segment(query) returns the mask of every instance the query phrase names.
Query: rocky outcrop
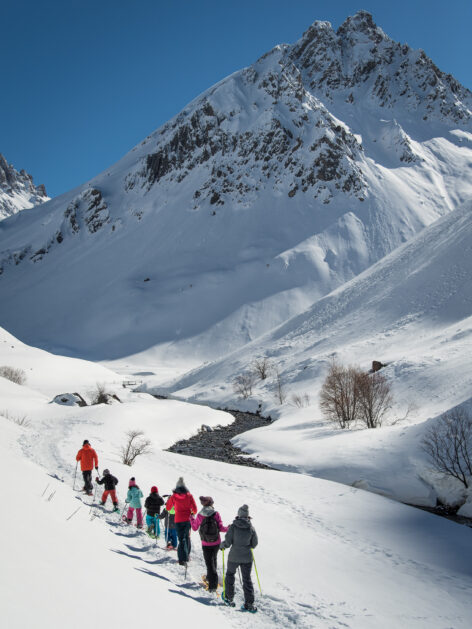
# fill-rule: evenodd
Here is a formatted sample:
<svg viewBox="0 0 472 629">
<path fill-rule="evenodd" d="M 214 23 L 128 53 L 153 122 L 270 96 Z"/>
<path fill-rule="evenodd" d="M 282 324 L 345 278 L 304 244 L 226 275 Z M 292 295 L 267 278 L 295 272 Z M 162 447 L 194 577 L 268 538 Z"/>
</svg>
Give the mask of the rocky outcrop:
<svg viewBox="0 0 472 629">
<path fill-rule="evenodd" d="M 48 200 L 48 198 L 44 184 L 35 186 L 33 182 L 33 177 L 24 170 L 18 172 L 12 165 L 8 163 L 4 156 L 0 153 L 0 220 L 1 220 L 23 209 L 27 209 L 44 202 Z"/>
</svg>

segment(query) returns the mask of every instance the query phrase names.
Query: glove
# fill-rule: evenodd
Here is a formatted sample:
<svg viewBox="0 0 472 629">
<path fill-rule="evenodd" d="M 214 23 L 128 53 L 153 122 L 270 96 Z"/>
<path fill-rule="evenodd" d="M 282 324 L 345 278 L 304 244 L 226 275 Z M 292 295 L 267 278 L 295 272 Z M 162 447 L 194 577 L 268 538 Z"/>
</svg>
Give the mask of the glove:
<svg viewBox="0 0 472 629">
<path fill-rule="evenodd" d="M 99 477 L 97 476 L 95 480 L 96 480 L 97 483 L 99 481 Z"/>
<path fill-rule="evenodd" d="M 95 468 L 98 473 L 98 468 L 99 470 L 98 466 Z"/>
<path fill-rule="evenodd" d="M 219 547 L 220 550 L 224 551 L 226 548 L 223 542 L 222 542 Z"/>
</svg>

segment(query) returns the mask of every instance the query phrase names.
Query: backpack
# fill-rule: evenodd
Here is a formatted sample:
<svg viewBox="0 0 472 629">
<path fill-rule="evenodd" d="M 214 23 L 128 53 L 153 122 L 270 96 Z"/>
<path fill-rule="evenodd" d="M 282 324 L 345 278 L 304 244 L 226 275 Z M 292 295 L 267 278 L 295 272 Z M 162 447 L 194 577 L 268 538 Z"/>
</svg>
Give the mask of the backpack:
<svg viewBox="0 0 472 629">
<path fill-rule="evenodd" d="M 206 516 L 203 520 L 199 528 L 199 531 L 201 539 L 206 542 L 212 543 L 217 541 L 219 537 L 219 530 L 218 525 L 214 517 L 215 513 L 210 516 Z"/>
</svg>

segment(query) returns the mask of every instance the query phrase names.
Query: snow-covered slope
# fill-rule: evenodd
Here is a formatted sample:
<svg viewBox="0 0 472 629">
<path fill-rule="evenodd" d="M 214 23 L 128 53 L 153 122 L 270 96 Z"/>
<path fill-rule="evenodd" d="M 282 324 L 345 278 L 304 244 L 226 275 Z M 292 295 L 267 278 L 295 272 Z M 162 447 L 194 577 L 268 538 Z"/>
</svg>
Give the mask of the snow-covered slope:
<svg viewBox="0 0 472 629">
<path fill-rule="evenodd" d="M 184 626 L 272 628 L 278 626 L 367 629 L 407 627 L 413 629 L 468 628 L 471 622 L 470 589 L 472 585 L 470 530 L 448 521 L 360 490 L 298 474 L 239 467 L 162 451 L 162 437 L 179 430 L 180 423 L 193 420 L 193 430 L 227 414 L 200 407 L 128 393 L 122 405 L 75 408 L 48 404 L 41 391 L 14 385 L 0 377 L 0 398 L 8 400 L 8 418 L 0 407 L 0 474 L 9 480 L 5 486 L 7 515 L 0 520 L 2 563 L 0 597 L 3 624 L 14 629 L 33 625 L 39 629 L 82 628 L 85 614 L 88 622 L 103 629 L 135 624 Z M 192 535 L 193 549 L 186 579 L 173 554 L 164 550 L 162 538 L 156 546 L 144 533 L 121 523 L 119 516 L 98 505 L 90 509 L 90 499 L 73 491 L 75 455 L 85 437 L 97 448 L 100 469 L 107 467 L 119 478 L 118 497 L 122 507 L 128 478 L 134 475 L 145 494 L 157 483 L 161 494 L 169 492 L 181 474 L 194 495 L 212 495 L 225 524 L 231 522 L 240 504 L 247 503 L 260 539 L 255 555 L 263 594 L 259 593 L 255 577 L 258 614 L 250 617 L 222 606 L 197 585 L 204 568 L 198 536 Z M 125 430 L 143 427 L 153 443 L 154 453 L 138 459 L 132 469 L 120 464 L 118 452 Z M 27 399 L 29 426 L 18 427 L 10 420 L 23 413 Z M 27 370 L 31 359 L 25 346 L 17 367 Z M 61 356 L 47 365 L 53 379 L 61 368 Z M 86 362 L 80 361 L 75 370 L 87 382 Z M 0 362 L 12 358 L 0 344 Z M 236 603 L 241 604 L 241 588 L 237 582 Z"/>
<path fill-rule="evenodd" d="M 250 341 L 308 307 L 314 301 L 349 280 L 472 195 L 469 172 L 472 159 L 471 93 L 441 71 L 421 52 L 391 41 L 364 11 L 359 13 L 334 32 L 329 24 L 317 22 L 293 45 L 279 45 L 251 66 L 224 79 L 187 106 L 178 116 L 149 136 L 118 163 L 88 183 L 28 213 L 21 213 L 0 225 L 0 321 L 10 331 L 35 345 L 106 360 L 143 352 L 138 361 L 185 357 L 185 361 L 215 358 Z"/>
<path fill-rule="evenodd" d="M 37 186 L 34 185 L 32 176 L 27 173 L 23 170 L 19 172 L 10 164 L 6 160 L 2 154 L 0 154 L 0 220 L 4 219 L 24 209 L 28 209 L 43 203 L 49 199 L 46 192 L 45 186 L 41 184 Z"/>
<path fill-rule="evenodd" d="M 435 483 L 419 444 L 429 424 L 407 427 L 410 423 L 421 422 L 472 398 L 472 377 L 470 371 L 470 357 L 472 349 L 472 203 L 468 203 L 439 221 L 347 284 L 320 300 L 306 311 L 255 342 L 219 361 L 195 370 L 167 387 L 156 387 L 159 392 L 169 391 L 190 400 L 209 400 L 221 406 L 246 405 L 255 409 L 260 403 L 264 411 L 282 417 L 271 426 L 246 433 L 235 442 L 247 451 L 257 453 L 265 462 L 348 483 L 363 482 L 362 486 L 414 503 L 435 504 L 436 496 L 431 487 Z M 415 407 L 406 422 L 378 431 L 343 432 L 334 430 L 322 420 L 318 405 L 318 392 L 333 356 L 345 364 L 358 364 L 367 371 L 374 359 L 388 364 L 383 371 L 392 383 L 395 403 L 390 419 L 402 417 L 409 407 Z M 286 396 L 286 404 L 278 406 L 273 376 L 255 385 L 252 396 L 247 401 L 237 400 L 232 385 L 235 377 L 250 368 L 254 360 L 266 357 L 278 368 Z M 303 398 L 306 393 L 310 398 L 310 407 L 297 412 L 293 405 L 293 394 Z M 151 377 L 147 386 L 153 389 Z"/>
</svg>

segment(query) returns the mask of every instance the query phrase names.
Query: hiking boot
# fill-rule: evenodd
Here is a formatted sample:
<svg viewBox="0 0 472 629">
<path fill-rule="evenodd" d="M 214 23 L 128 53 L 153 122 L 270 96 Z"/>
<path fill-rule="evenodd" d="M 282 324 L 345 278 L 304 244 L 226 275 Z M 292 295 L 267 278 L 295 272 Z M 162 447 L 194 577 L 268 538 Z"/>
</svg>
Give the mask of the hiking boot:
<svg viewBox="0 0 472 629">
<path fill-rule="evenodd" d="M 221 598 L 222 602 L 226 605 L 227 605 L 234 608 L 235 604 L 232 599 L 227 598 L 225 594 L 223 593 L 222 592 Z"/>
<path fill-rule="evenodd" d="M 138 524 L 136 525 L 138 529 L 142 529 L 143 527 L 143 525 L 142 524 Z"/>
<path fill-rule="evenodd" d="M 100 505 L 103 505 L 101 506 L 105 505 L 105 502 L 104 501 L 100 501 Z"/>
</svg>

